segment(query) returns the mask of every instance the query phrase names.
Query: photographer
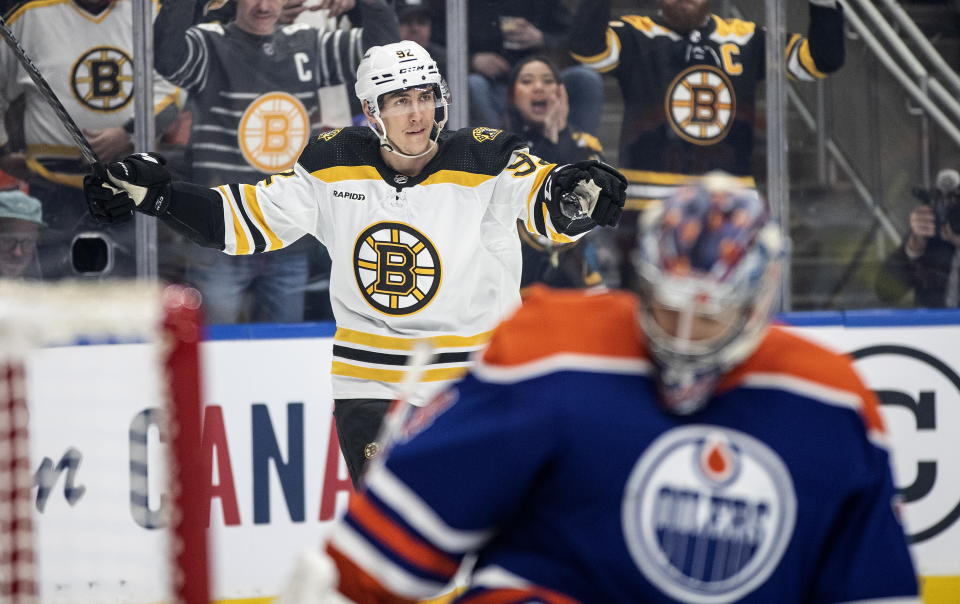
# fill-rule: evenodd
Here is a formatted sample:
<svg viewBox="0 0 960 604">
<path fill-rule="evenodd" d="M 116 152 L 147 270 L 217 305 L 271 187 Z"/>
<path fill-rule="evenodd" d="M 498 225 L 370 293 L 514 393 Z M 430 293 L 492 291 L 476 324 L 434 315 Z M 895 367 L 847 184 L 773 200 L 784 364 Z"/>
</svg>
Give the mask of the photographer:
<svg viewBox="0 0 960 604">
<path fill-rule="evenodd" d="M 884 261 L 875 284 L 877 294 L 881 301 L 894 304 L 899 302 L 912 290 L 916 306 L 929 308 L 958 307 L 960 300 L 960 219 L 960 173 L 951 168 L 938 172 L 933 190 L 915 189 L 914 193 L 923 203 L 912 210 L 909 219 L 910 232 L 899 248 Z"/>
</svg>

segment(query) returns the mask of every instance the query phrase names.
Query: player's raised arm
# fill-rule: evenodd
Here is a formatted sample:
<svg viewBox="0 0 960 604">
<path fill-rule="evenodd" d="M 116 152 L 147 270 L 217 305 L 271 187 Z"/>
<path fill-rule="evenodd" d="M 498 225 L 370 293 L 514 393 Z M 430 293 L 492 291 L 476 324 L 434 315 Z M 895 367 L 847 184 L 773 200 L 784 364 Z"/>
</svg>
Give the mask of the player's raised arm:
<svg viewBox="0 0 960 604">
<path fill-rule="evenodd" d="M 230 255 L 243 255 L 280 249 L 307 234 L 302 225 L 313 226 L 318 218 L 316 180 L 298 164 L 291 171 L 269 176 L 255 185 L 229 184 L 211 188 L 185 182 L 173 182 L 163 158 L 155 154 L 137 153 L 86 176 L 84 187 L 91 215 L 103 222 L 113 222 L 125 219 L 134 211 L 157 217 L 198 244 L 221 250 Z"/>
<path fill-rule="evenodd" d="M 614 226 L 618 223 L 625 200 L 626 180 L 620 172 L 602 161 L 589 160 L 557 166 L 532 155 L 522 149 L 513 152 L 510 162 L 498 180 L 496 197 L 521 196 L 527 201 L 521 218 L 529 233 L 541 235 L 559 243 L 567 243 L 583 235 L 596 226 Z"/>
<path fill-rule="evenodd" d="M 843 30 L 844 21 L 842 5 L 836 0 L 809 0 L 810 18 L 807 38 L 803 37 L 799 34 L 792 34 L 788 40 L 785 53 L 787 73 L 796 79 L 809 81 L 826 77 L 826 75 L 840 69 L 845 59 L 844 35 Z"/>
</svg>

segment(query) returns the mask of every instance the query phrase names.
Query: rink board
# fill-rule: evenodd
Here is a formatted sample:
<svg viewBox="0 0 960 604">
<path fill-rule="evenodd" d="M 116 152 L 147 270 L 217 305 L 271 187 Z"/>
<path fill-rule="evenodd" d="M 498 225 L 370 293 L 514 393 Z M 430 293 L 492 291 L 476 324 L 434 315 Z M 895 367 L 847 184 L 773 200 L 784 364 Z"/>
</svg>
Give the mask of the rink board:
<svg viewBox="0 0 960 604">
<path fill-rule="evenodd" d="M 333 327 L 328 324 L 225 326 L 212 328 L 203 348 L 206 453 L 213 461 L 215 490 L 210 509 L 214 595 L 218 601 L 265 602 L 280 589 L 295 553 L 320 542 L 331 520 L 342 513 L 350 485 L 332 431 L 329 379 Z M 885 312 L 881 313 L 794 314 L 783 318 L 809 337 L 857 357 L 857 366 L 868 384 L 880 393 L 895 455 L 894 470 L 898 486 L 910 494 L 902 510 L 919 572 L 925 577 L 925 602 L 960 602 L 960 441 L 960 314 L 947 312 Z M 46 457 L 56 463 L 70 450 L 83 453 L 68 489 L 64 472 L 46 497 L 36 522 L 43 552 L 52 552 L 39 566 L 45 594 L 63 584 L 70 552 L 64 548 L 64 536 L 96 525 L 106 551 L 139 551 L 136 566 L 150 568 L 150 555 L 160 556 L 156 532 L 134 522 L 129 500 L 130 424 L 157 403 L 142 378 L 144 347 L 133 345 L 68 347 L 40 353 L 31 362 L 40 409 L 31 419 L 34 468 Z M 59 391 L 70 391 L 62 380 L 65 366 L 80 374 L 84 366 L 111 368 L 94 395 L 69 411 L 46 384 L 56 378 Z M 90 580 L 116 584 L 124 602 L 152 602 L 163 596 L 150 577 L 117 576 L 117 564 L 106 563 L 101 570 L 82 568 Z M 84 428 L 79 410 L 96 407 L 96 430 Z M 151 506 L 161 506 L 162 483 L 151 486 Z M 150 437 L 151 460 L 159 458 L 159 436 Z"/>
</svg>

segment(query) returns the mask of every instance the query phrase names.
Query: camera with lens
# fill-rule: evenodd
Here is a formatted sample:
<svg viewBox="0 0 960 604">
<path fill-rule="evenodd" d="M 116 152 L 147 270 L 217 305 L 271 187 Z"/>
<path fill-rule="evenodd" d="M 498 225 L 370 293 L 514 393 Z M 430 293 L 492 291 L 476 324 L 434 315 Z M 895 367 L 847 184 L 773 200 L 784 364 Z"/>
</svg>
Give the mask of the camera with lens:
<svg viewBox="0 0 960 604">
<path fill-rule="evenodd" d="M 926 188 L 914 187 L 913 193 L 920 201 L 932 207 L 936 221 L 937 232 L 938 236 L 942 226 L 948 224 L 954 233 L 960 234 L 960 172 L 953 169 L 944 169 L 937 173 L 934 188 Z"/>
</svg>

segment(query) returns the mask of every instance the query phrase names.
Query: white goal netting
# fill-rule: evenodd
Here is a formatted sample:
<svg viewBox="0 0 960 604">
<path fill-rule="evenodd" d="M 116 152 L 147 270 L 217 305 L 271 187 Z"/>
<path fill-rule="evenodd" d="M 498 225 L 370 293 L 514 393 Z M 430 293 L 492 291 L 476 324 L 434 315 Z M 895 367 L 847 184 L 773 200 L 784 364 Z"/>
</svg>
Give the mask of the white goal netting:
<svg viewBox="0 0 960 604">
<path fill-rule="evenodd" d="M 199 297 L 192 289 L 135 282 L 105 284 L 0 282 L 0 585 L 0 604 L 125 602 L 129 603 L 208 602 L 206 519 L 187 511 L 203 509 L 210 474 L 200 456 Z"/>
</svg>

